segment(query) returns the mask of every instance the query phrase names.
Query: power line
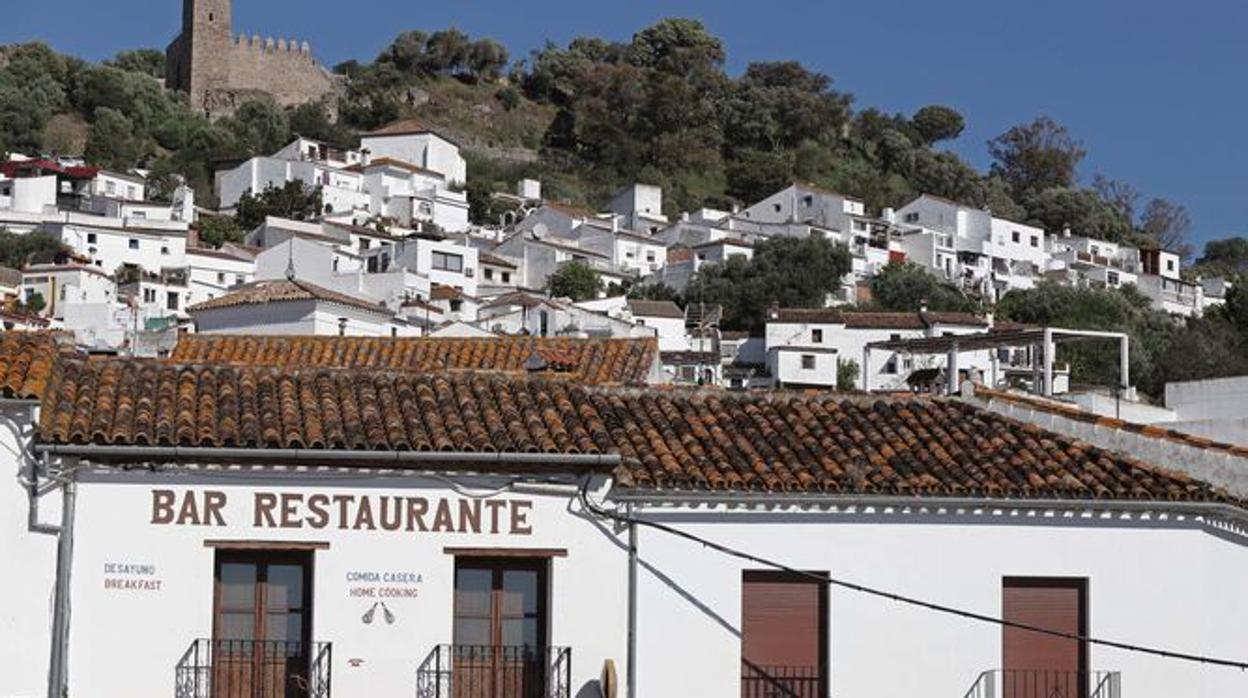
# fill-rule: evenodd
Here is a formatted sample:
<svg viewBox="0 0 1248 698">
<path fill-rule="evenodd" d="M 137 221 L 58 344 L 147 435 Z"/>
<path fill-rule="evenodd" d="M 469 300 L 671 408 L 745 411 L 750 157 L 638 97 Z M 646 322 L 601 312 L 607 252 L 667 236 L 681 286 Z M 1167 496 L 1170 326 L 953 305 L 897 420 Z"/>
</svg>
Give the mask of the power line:
<svg viewBox="0 0 1248 698">
<path fill-rule="evenodd" d="M 891 592 L 845 580 L 797 569 L 776 561 L 729 547 L 662 523 L 637 518 L 603 508 L 589 499 L 587 482 L 580 490 L 581 504 L 593 514 L 619 522 L 647 527 L 699 544 L 716 552 L 845 589 L 937 612 L 977 621 L 1105 647 L 1170 659 L 1248 670 L 1248 662 L 1193 654 L 1064 632 L 1004 619 Z"/>
</svg>

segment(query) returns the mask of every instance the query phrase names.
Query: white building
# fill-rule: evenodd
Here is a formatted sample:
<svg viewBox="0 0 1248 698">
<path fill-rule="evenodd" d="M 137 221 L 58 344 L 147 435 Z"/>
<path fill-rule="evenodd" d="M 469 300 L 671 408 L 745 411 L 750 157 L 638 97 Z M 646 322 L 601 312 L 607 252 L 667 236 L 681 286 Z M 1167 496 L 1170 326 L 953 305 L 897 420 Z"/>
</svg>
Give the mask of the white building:
<svg viewBox="0 0 1248 698">
<path fill-rule="evenodd" d="M 110 218 L 78 213 L 64 213 L 57 220 L 44 222 L 41 228 L 58 237 L 77 254 L 90 260 L 91 264 L 111 275 L 123 266 L 138 267 L 151 273 L 158 273 L 165 268 L 185 268 L 188 226 L 187 221 L 161 221 L 140 219 Z"/>
<path fill-rule="evenodd" d="M 1049 255 L 1045 232 L 1039 228 L 993 216 L 989 211 L 977 209 L 935 196 L 925 194 L 895 212 L 900 231 L 894 240 L 908 260 L 922 266 L 939 277 L 994 302 L 1010 290 L 1033 288 L 1037 279 L 1049 268 Z"/>
<path fill-rule="evenodd" d="M 221 296 L 233 288 L 253 281 L 255 277 L 255 257 L 244 254 L 199 247 L 189 247 L 186 254 L 189 286 L 191 297 L 188 306 Z"/>
<path fill-rule="evenodd" d="M 1051 242 L 1051 258 L 1048 277 L 1058 276 L 1064 282 L 1072 285 L 1096 288 L 1120 288 L 1126 285 L 1138 284 L 1139 277 L 1143 272 L 1140 262 L 1139 250 L 1135 247 L 1078 236 L 1054 237 Z"/>
<path fill-rule="evenodd" d="M 265 279 L 235 288 L 225 295 L 192 306 L 186 310 L 194 321 L 196 332 L 214 334 L 296 335 L 324 335 L 381 337 L 417 334 L 417 330 L 397 321 L 394 312 L 375 302 L 331 290 L 303 280 L 279 280 Z"/>
<path fill-rule="evenodd" d="M 391 123 L 361 137 L 361 151 L 366 152 L 370 159 L 387 158 L 406 163 L 443 175 L 449 186 L 461 187 L 467 182 L 465 161 L 461 154 L 458 144 L 415 119 L 409 119 Z"/>
<path fill-rule="evenodd" d="M 259 195 L 269 188 L 279 189 L 291 182 L 299 181 L 309 188 L 320 188 L 324 213 L 360 213 L 366 215 L 370 212 L 371 200 L 363 185 L 364 177 L 359 173 L 321 161 L 308 161 L 275 156 L 256 156 L 233 169 L 216 172 L 216 188 L 222 210 L 233 210 L 245 194 Z"/>
<path fill-rule="evenodd" d="M 875 352 L 869 366 L 864 366 L 864 353 L 868 344 L 881 341 L 943 336 L 951 334 L 981 334 L 990 328 L 989 322 L 970 314 L 937 312 L 897 313 L 846 312 L 836 309 L 793 309 L 773 308 L 768 311 L 765 340 L 767 368 L 776 385 L 793 387 L 804 386 L 824 388 L 837 387 L 841 365 L 854 366 L 853 383 L 855 389 L 864 388 L 863 377 L 869 377 L 871 390 L 910 390 L 909 378 L 915 371 L 943 368 L 945 357 L 912 356 L 898 353 L 883 356 Z M 973 370 L 985 374 L 991 370 L 992 359 L 989 351 L 976 351 L 959 358 L 959 370 Z"/>
<path fill-rule="evenodd" d="M 752 695 L 1114 697 L 1242 697 L 1248 678 L 1240 669 L 1140 651 L 1144 648 L 1238 663 L 1248 608 L 1236 602 L 1248 567 L 1243 456 L 1194 448 L 1163 465 L 1011 417 L 972 401 L 658 389 L 527 378 L 524 372 L 424 371 L 376 362 L 386 345 L 318 345 L 316 368 L 278 363 L 241 339 L 200 362 L 81 359 L 41 345 L 32 379 L 5 377 L 3 417 L 17 428 L 0 430 L 0 544 L 17 570 L 0 599 L 0 651 L 13 660 L 0 678 L 4 695 L 162 695 L 256 674 L 324 696 L 461 694 L 501 698 L 520 685 L 551 698 L 616 694 L 658 698 Z M 535 372 L 558 373 L 567 342 L 519 353 Z M 448 355 L 489 353 L 496 339 L 444 340 Z M 1147 437 L 1104 425 L 1100 434 L 1147 453 Z M 31 356 L 13 342 L 0 365 L 29 365 Z M 54 391 L 37 377 L 56 373 Z"/>
<path fill-rule="evenodd" d="M 444 231 L 457 233 L 469 228 L 469 206 L 466 193 L 448 188 L 446 175 L 393 158 L 375 158 L 364 164 L 352 167 L 363 175 L 362 185 L 369 198 L 369 210 L 375 215 L 396 221 L 401 226 L 413 226 L 429 223 Z"/>
<path fill-rule="evenodd" d="M 41 314 L 51 319 L 64 320 L 67 308 L 73 305 L 109 305 L 117 301 L 116 288 L 112 277 L 93 266 L 71 261 L 61 264 L 30 264 L 22 271 L 22 301 L 29 305 L 35 295 L 42 297 L 45 305 Z"/>
<path fill-rule="evenodd" d="M 591 221 L 580 226 L 573 234 L 580 247 L 598 252 L 610 258 L 611 264 L 619 271 L 640 276 L 647 276 L 656 272 L 662 268 L 666 254 L 666 245 L 662 241 L 656 240 L 646 235 L 619 229 L 610 223 L 602 224 L 596 221 Z"/>
<path fill-rule="evenodd" d="M 669 220 L 663 213 L 663 196 L 662 187 L 638 183 L 625 187 L 615 194 L 605 208 L 620 218 L 620 226 L 627 230 L 637 231 L 646 235 L 652 235 L 669 226 Z"/>
</svg>

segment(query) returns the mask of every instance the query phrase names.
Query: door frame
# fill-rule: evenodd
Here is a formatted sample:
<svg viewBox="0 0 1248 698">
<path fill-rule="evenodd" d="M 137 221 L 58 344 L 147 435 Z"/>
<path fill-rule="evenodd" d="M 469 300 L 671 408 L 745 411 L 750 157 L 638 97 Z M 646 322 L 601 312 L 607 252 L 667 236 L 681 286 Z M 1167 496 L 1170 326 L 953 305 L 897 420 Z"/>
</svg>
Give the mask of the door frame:
<svg viewBox="0 0 1248 698">
<path fill-rule="evenodd" d="M 1078 608 L 1077 613 L 1078 635 L 1084 638 L 1089 637 L 1089 578 L 1085 577 L 1003 576 L 1001 585 L 1002 593 L 1002 613 L 1004 619 L 1004 593 L 1006 588 L 1043 588 L 1074 589 L 1078 595 Z M 1091 669 L 1089 659 L 1089 643 L 1085 640 L 1077 641 L 1078 656 L 1077 663 L 1079 676 L 1087 678 L 1091 676 Z M 1001 665 L 1003 670 L 1007 669 L 1004 659 L 1005 641 L 1005 634 L 1010 628 L 1003 626 L 1001 640 Z M 1086 695 L 1087 686 L 1081 683 L 1080 688 L 1080 695 Z"/>
<path fill-rule="evenodd" d="M 216 549 L 214 557 L 212 621 L 211 641 L 219 641 L 219 618 L 221 595 L 221 571 L 223 564 L 238 563 L 257 564 L 256 595 L 252 605 L 255 615 L 252 641 L 267 642 L 266 624 L 268 584 L 267 567 L 274 564 L 298 564 L 303 570 L 303 590 L 301 602 L 303 617 L 301 636 L 297 641 L 303 644 L 310 657 L 314 607 L 313 603 L 314 557 L 311 550 L 265 549 L 243 548 L 234 549 L 225 547 Z"/>
<path fill-rule="evenodd" d="M 458 644 L 454 634 L 454 622 L 459 616 L 458 580 L 461 568 L 490 570 L 492 575 L 490 605 L 491 647 L 502 647 L 501 636 L 501 604 L 497 602 L 504 570 L 534 571 L 537 575 L 537 612 L 537 645 L 533 649 L 541 655 L 549 648 L 550 601 L 549 592 L 550 558 L 546 556 L 521 557 L 516 555 L 482 556 L 476 555 L 454 557 L 454 569 L 452 615 L 452 645 Z"/>
</svg>

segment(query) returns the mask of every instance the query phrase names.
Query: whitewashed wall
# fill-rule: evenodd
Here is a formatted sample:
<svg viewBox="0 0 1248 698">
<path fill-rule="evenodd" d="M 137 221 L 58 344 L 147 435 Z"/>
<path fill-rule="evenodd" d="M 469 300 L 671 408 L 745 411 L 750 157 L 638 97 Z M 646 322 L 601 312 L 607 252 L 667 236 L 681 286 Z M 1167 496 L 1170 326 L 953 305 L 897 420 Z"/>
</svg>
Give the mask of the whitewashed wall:
<svg viewBox="0 0 1248 698">
<path fill-rule="evenodd" d="M 1248 604 L 1239 602 L 1248 565 L 1248 539 L 1224 537 L 1181 525 L 1080 520 L 1039 521 L 991 515 L 960 520 L 818 514 L 730 514 L 666 514 L 661 519 L 705 537 L 805 569 L 993 616 L 1000 616 L 1002 578 L 1008 576 L 1086 577 L 1089 581 L 1090 632 L 1095 636 L 1243 660 Z M 640 538 L 639 643 L 639 697 L 739 695 L 741 580 L 743 569 L 764 569 L 643 527 Z M 834 588 L 829 601 L 831 696 L 962 696 L 983 670 L 1002 667 L 1000 628 Z M 1231 698 L 1248 694 L 1247 673 L 1092 647 L 1090 668 L 1122 672 L 1123 695 L 1133 698 L 1168 698 L 1181 695 Z"/>
<path fill-rule="evenodd" d="M 438 481 L 396 478 L 380 479 L 334 477 L 292 488 L 275 479 L 175 477 L 118 477 L 114 483 L 102 476 L 81 484 L 74 570 L 71 688 L 75 697 L 164 698 L 172 694 L 175 664 L 194 639 L 211 636 L 214 550 L 203 545 L 208 540 L 325 542 L 330 547 L 314 552 L 313 639 L 333 642 L 333 691 L 336 696 L 414 696 L 417 666 L 437 644 L 451 643 L 454 557 L 444 547 L 566 548 L 568 557 L 552 559 L 549 579 L 551 644 L 572 647 L 573 696 L 598 676 L 606 658 L 623 667 L 626 649 L 624 626 L 627 576 L 627 554 L 597 527 L 569 513 L 567 497 L 506 494 L 501 499 L 532 502 L 527 518 L 531 535 L 320 529 L 254 528 L 252 498 L 255 491 L 300 494 L 315 493 L 457 499 L 458 495 Z M 152 525 L 152 489 L 224 492 L 229 499 L 223 514 L 227 526 Z M 417 598 L 385 599 L 396 620 L 388 625 L 379 610 L 372 624 L 361 620 L 376 599 L 352 597 L 348 573 L 393 571 L 420 574 Z M 155 591 L 117 591 L 103 588 L 110 562 L 155 566 L 155 574 L 142 577 L 160 583 Z"/>
</svg>

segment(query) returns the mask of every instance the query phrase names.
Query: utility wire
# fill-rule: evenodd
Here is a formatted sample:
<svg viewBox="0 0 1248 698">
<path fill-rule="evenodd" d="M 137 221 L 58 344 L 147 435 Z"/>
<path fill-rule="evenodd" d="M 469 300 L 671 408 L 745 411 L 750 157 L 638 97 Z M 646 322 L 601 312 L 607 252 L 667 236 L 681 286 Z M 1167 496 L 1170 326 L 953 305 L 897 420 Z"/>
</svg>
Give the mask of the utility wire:
<svg viewBox="0 0 1248 698">
<path fill-rule="evenodd" d="M 716 552 L 845 589 L 937 612 L 977 621 L 1121 650 L 1176 660 L 1248 670 L 1248 662 L 1180 652 L 1049 629 L 931 602 L 828 576 L 797 569 L 776 561 L 729 547 L 662 523 L 641 519 L 603 508 L 589 499 L 587 482 L 580 490 L 581 504 L 593 514 L 622 523 L 648 527 L 699 544 Z"/>
</svg>

